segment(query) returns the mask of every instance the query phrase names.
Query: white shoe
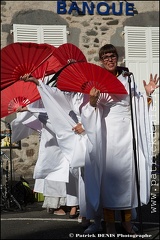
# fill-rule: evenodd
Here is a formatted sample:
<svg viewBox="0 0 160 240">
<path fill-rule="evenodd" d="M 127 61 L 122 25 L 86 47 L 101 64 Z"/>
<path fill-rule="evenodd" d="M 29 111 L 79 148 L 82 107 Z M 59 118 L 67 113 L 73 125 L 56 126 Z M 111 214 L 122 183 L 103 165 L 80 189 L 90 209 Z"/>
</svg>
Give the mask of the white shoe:
<svg viewBox="0 0 160 240">
<path fill-rule="evenodd" d="M 95 233 L 103 230 L 101 226 L 102 225 L 97 225 L 94 223 L 90 225 L 84 232 L 84 234 L 94 234 Z"/>
</svg>

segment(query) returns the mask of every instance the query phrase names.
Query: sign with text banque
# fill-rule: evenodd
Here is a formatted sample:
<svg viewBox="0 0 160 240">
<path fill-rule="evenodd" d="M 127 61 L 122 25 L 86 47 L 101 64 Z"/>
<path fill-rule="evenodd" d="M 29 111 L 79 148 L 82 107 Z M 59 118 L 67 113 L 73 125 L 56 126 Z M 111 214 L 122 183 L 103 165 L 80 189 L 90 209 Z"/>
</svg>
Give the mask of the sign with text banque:
<svg viewBox="0 0 160 240">
<path fill-rule="evenodd" d="M 112 14 L 115 15 L 119 15 L 117 16 L 124 14 L 127 16 L 134 16 L 134 3 L 125 2 L 121 1 L 118 1 L 118 3 L 112 2 L 113 3 L 109 5 L 107 2 L 101 1 L 96 4 L 95 3 L 91 1 L 91 2 L 82 1 L 81 9 L 78 5 L 77 2 L 78 1 L 71 1 L 71 3 L 69 7 L 67 7 L 66 1 L 62 0 L 58 0 L 60 1 L 57 1 L 57 13 L 60 14 L 72 14 L 72 12 L 76 12 L 78 16 L 79 15 L 87 15 L 85 14 L 93 15 L 96 13 L 103 16 Z"/>
</svg>

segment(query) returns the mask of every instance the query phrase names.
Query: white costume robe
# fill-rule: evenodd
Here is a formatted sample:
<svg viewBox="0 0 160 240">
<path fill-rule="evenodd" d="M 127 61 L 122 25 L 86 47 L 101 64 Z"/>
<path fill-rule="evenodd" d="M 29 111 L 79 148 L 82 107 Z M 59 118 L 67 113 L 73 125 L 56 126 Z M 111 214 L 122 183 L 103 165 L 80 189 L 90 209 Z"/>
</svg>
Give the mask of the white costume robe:
<svg viewBox="0 0 160 240">
<path fill-rule="evenodd" d="M 12 134 L 11 137 L 11 143 L 16 142 L 28 137 L 29 136 L 35 131 L 39 132 L 40 133 L 42 128 L 42 124 L 38 119 L 33 116 L 33 114 L 27 111 L 23 111 L 25 112 L 21 112 L 17 113 L 17 118 L 14 119 L 11 123 Z M 29 106 L 40 107 L 42 103 L 40 102 L 42 101 L 38 100 L 31 104 Z M 25 122 L 31 123 L 31 125 L 29 128 L 26 124 L 25 126 Z"/>
<path fill-rule="evenodd" d="M 35 181 L 34 190 L 36 192 L 43 193 L 44 197 L 49 197 L 45 204 L 53 204 L 49 207 L 57 206 L 58 209 L 59 200 L 62 200 L 63 206 L 65 201 L 68 206 L 74 206 L 78 205 L 78 195 L 77 191 L 78 185 L 77 178 L 73 177 L 69 170 L 69 163 L 67 159 L 66 159 L 58 145 L 55 134 L 52 130 L 52 127 L 48 118 L 45 110 L 40 100 L 29 105 L 27 109 L 31 112 L 24 112 L 19 114 L 18 118 L 14 120 L 14 124 L 12 126 L 12 131 L 15 139 L 17 133 L 20 129 L 21 135 L 21 139 L 19 134 L 18 136 L 19 140 L 20 140 L 27 136 L 29 132 L 28 129 L 37 130 L 35 131 L 41 132 L 41 137 L 39 149 L 39 154 L 38 159 L 35 166 L 34 173 L 34 177 Z M 17 123 L 20 124 L 21 128 L 17 130 Z M 26 117 L 21 117 L 21 115 Z M 66 198 L 66 201 L 63 199 Z"/>
<path fill-rule="evenodd" d="M 138 206 L 137 195 L 137 189 L 135 175 L 135 167 L 133 149 L 133 138 L 131 120 L 130 102 L 129 95 L 121 95 L 105 94 L 101 93 L 99 99 L 96 110 L 89 103 L 82 108 L 81 120 L 84 126 L 86 132 L 93 146 L 93 149 L 90 154 L 90 159 L 86 162 L 85 169 L 85 174 L 86 196 L 88 204 L 87 209 L 91 209 L 94 213 L 97 211 L 99 206 L 106 208 L 117 210 L 121 210 L 135 208 Z M 148 106 L 146 97 L 135 91 L 132 85 L 132 94 L 136 97 L 132 97 L 134 116 L 134 126 L 136 138 L 136 149 L 139 181 L 140 187 L 140 198 L 142 204 L 147 204 L 150 198 L 150 181 L 151 173 L 152 151 L 152 127 L 149 120 Z M 121 75 L 118 77 L 124 86 L 129 94 L 129 87 L 127 79 Z M 93 215 L 88 214 L 88 217 L 93 217 Z"/>
<path fill-rule="evenodd" d="M 56 133 L 56 137 L 59 145 L 66 158 L 69 160 L 71 169 L 76 169 L 85 165 L 85 161 L 89 156 L 88 152 L 92 146 L 88 142 L 89 140 L 86 134 L 75 134 L 71 129 L 75 126 L 77 122 L 74 117 L 75 116 L 70 117 L 70 112 L 74 111 L 78 118 L 78 121 L 80 121 L 80 117 L 78 117 L 80 114 L 80 108 L 88 102 L 88 95 L 84 95 L 79 93 L 72 93 L 62 92 L 56 88 L 52 88 L 44 84 L 43 82 L 39 81 L 41 86 L 38 86 L 38 89 L 45 107 L 48 116 L 55 133 Z M 79 170 L 78 177 L 79 180 L 78 185 L 79 187 L 78 194 L 79 197 L 80 215 L 82 211 L 83 216 L 85 212 L 85 198 L 84 183 Z"/>
<path fill-rule="evenodd" d="M 43 125 L 43 127 L 41 131 L 41 138 L 39 148 L 39 152 L 37 161 L 34 170 L 34 174 L 33 176 L 36 180 L 37 178 L 42 179 L 48 177 L 48 180 L 64 182 L 68 182 L 69 180 L 69 162 L 64 155 L 58 145 L 55 133 L 53 131 L 49 131 L 46 125 Z"/>
<path fill-rule="evenodd" d="M 68 160 L 71 168 L 79 167 L 84 166 L 85 158 L 88 157 L 88 149 L 86 148 L 86 144 L 88 140 L 86 134 L 76 134 L 71 130 L 76 124 L 74 120 L 68 114 L 73 111 L 77 114 L 75 111 L 76 107 L 79 111 L 78 107 L 79 107 L 83 99 L 77 99 L 76 97 L 75 103 L 72 96 L 65 94 L 56 88 L 45 85 L 40 79 L 39 81 L 40 85 L 38 88 L 40 94 L 48 116 L 57 139 L 58 144 L 65 156 Z"/>
</svg>

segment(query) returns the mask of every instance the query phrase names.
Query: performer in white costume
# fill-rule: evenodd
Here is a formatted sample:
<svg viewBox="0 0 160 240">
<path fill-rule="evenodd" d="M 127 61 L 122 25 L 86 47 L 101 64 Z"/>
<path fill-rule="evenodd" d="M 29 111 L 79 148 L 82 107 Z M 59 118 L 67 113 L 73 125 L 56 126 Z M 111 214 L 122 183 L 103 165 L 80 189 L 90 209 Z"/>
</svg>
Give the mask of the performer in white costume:
<svg viewBox="0 0 160 240">
<path fill-rule="evenodd" d="M 74 170 L 76 168 L 83 167 L 85 163 L 85 158 L 89 157 L 88 152 L 88 146 L 86 149 L 88 139 L 81 125 L 79 115 L 79 106 L 81 105 L 83 106 L 88 100 L 88 94 L 86 97 L 82 94 L 78 93 L 73 93 L 63 92 L 56 88 L 48 86 L 43 82 L 32 77 L 26 74 L 26 75 L 22 77 L 22 80 L 27 81 L 31 81 L 36 83 L 48 116 L 48 118 L 51 124 L 52 130 L 56 135 L 56 138 L 59 146 L 66 159 L 68 160 L 70 168 Z M 82 199 L 85 200 L 85 195 L 83 198 L 81 194 L 80 200 L 82 204 Z M 83 183 L 84 185 L 82 178 L 80 182 L 79 181 L 79 185 Z M 81 206 L 80 209 L 81 212 Z M 60 174 L 59 177 L 60 179 Z M 81 176 L 79 179 L 80 180 Z"/>
<path fill-rule="evenodd" d="M 35 177 L 34 192 L 41 193 L 45 196 L 44 202 L 42 206 L 43 207 L 48 209 L 53 208 L 58 210 L 53 212 L 61 215 L 66 215 L 65 211 L 60 206 L 66 206 L 66 182 L 57 182 L 53 181 L 52 176 L 52 171 L 55 170 L 54 157 L 60 157 L 64 158 L 61 153 L 61 150 L 58 155 L 57 141 L 53 138 L 51 134 L 47 134 L 47 130 L 44 136 L 45 130 L 43 127 L 43 123 L 30 112 L 26 111 L 21 112 L 19 108 L 17 115 L 17 118 L 11 122 L 12 134 L 12 141 L 18 141 L 23 139 L 27 137 L 33 133 L 33 131 L 38 131 L 39 135 L 43 134 L 42 140 L 47 143 L 48 138 L 48 142 L 53 143 L 52 148 L 47 144 L 49 148 L 45 148 L 45 153 L 43 153 L 43 157 L 45 158 L 46 162 L 42 167 L 44 166 L 44 172 L 42 175 L 42 170 L 38 168 L 40 171 L 36 174 L 44 179 L 36 178 Z M 42 101 L 38 100 L 33 103 L 28 105 L 30 107 L 35 109 L 36 107 L 40 111 L 43 107 Z M 44 150 L 44 146 L 41 141 L 42 150 Z M 53 157 L 50 161 L 50 154 Z M 66 176 L 65 179 L 68 179 L 68 174 Z M 77 207 L 77 198 L 75 204 Z M 48 137 L 44 139 L 46 135 Z M 43 151 L 38 151 L 41 153 Z M 53 154 L 55 150 L 55 155 Z M 40 162 L 37 160 L 38 164 Z M 62 173 L 63 172 L 57 172 Z M 54 177 L 55 180 L 55 174 Z"/>
<path fill-rule="evenodd" d="M 115 233 L 115 210 L 122 210 L 122 216 L 123 226 L 128 233 L 135 234 L 131 221 L 131 209 L 138 208 L 138 198 L 135 171 L 133 144 L 133 140 L 131 112 L 128 77 L 124 74 L 118 72 L 117 61 L 118 63 L 118 54 L 116 49 L 112 44 L 107 44 L 99 50 L 99 57 L 104 68 L 114 74 L 124 86 L 127 91 L 128 95 L 103 94 L 97 89 L 93 87 L 90 93 L 90 103 L 86 104 L 82 109 L 81 120 L 84 126 L 86 132 L 93 147 L 85 167 L 85 181 L 87 205 L 87 218 L 95 217 L 99 208 L 104 210 L 104 219 L 106 222 L 106 233 Z M 147 98 L 157 87 L 158 80 L 157 75 L 153 78 L 151 74 L 149 84 L 144 83 L 146 94 L 142 94 L 135 89 L 134 83 L 132 78 L 131 92 L 133 108 L 134 128 L 136 135 L 136 150 L 138 165 L 138 172 L 140 188 L 140 198 L 141 204 L 148 204 L 150 197 L 150 184 L 152 160 L 152 126 L 149 115 L 149 108 Z M 92 233 L 98 231 L 100 222 L 97 222 L 90 226 L 84 233 Z"/>
<path fill-rule="evenodd" d="M 60 118 L 58 122 L 56 121 L 53 128 L 44 108 L 39 108 L 29 107 L 18 109 L 18 111 L 23 111 L 27 110 L 31 112 L 38 119 L 43 123 L 43 127 L 41 133 L 41 138 L 39 150 L 39 155 L 34 171 L 34 178 L 38 179 L 45 178 L 45 185 L 46 187 L 46 182 L 51 180 L 56 181 L 66 182 L 67 194 L 67 206 L 77 206 L 79 202 L 78 202 L 77 198 L 78 192 L 78 180 L 77 178 L 81 179 L 78 170 L 76 178 L 72 176 L 73 171 L 75 175 L 75 169 L 80 166 L 84 166 L 85 156 L 82 154 L 86 144 L 81 141 L 84 139 L 86 142 L 85 137 L 81 140 L 82 137 L 78 137 L 76 133 L 80 133 L 85 130 L 81 128 L 81 124 L 77 120 L 75 123 L 72 119 L 76 118 L 76 116 L 72 110 L 65 98 L 65 102 L 63 105 L 64 108 L 66 104 L 66 109 L 70 115 L 66 116 L 71 120 L 73 126 L 71 127 L 70 122 L 68 128 L 66 121 L 67 120 L 65 117 L 65 125 L 67 126 L 67 130 L 63 124 L 63 118 Z M 66 131 L 71 132 L 70 136 L 76 136 L 67 146 L 69 149 L 68 153 L 72 152 L 71 153 L 70 156 L 73 156 L 73 162 L 71 157 L 68 158 L 68 154 L 65 155 L 67 147 L 66 147 L 63 135 L 59 142 L 63 142 L 63 146 L 66 148 L 63 152 L 61 150 L 57 141 L 57 136 L 52 129 L 56 129 L 58 124 L 62 126 L 63 134 L 66 134 L 65 139 L 68 142 Z M 82 151 L 80 157 L 76 152 L 74 153 L 75 149 L 71 151 L 70 150 L 75 142 L 75 146 L 81 142 L 82 147 L 80 148 Z M 62 193 L 61 188 L 53 188 L 52 196 L 58 196 Z M 75 209 L 72 207 L 70 213 L 70 218 L 73 218 L 74 214 L 76 217 Z M 29 121 L 25 121 L 24 124 L 32 128 L 32 123 Z M 44 196 L 48 196 L 48 193 L 43 189 Z M 68 99 L 73 97 L 69 95 L 66 92 L 65 94 L 68 98 Z M 42 190 L 37 190 L 37 186 L 41 186 L 38 184 L 36 184 L 36 191 L 42 192 Z M 56 119 L 58 115 L 55 113 L 56 105 L 54 110 L 53 108 Z M 76 160 L 75 153 L 78 158 L 78 164 Z M 55 189 L 60 191 L 60 193 L 55 192 Z M 62 195 L 66 196 L 65 190 Z M 57 94 L 58 100 L 61 99 Z M 54 155 L 54 161 L 52 160 Z M 40 181 L 37 180 L 36 183 Z M 75 179 L 73 182 L 73 178 Z M 74 106 L 74 100 L 73 103 Z M 77 183 L 74 182 L 77 181 Z"/>
</svg>

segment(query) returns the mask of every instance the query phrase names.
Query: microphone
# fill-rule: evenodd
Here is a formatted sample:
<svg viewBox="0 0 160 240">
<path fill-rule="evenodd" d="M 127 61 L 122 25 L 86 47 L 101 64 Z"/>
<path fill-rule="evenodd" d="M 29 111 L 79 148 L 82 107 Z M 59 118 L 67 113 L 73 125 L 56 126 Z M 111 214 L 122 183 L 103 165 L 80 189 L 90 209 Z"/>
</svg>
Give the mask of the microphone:
<svg viewBox="0 0 160 240">
<path fill-rule="evenodd" d="M 73 110 L 72 109 L 69 113 L 69 115 L 75 122 L 75 123 L 79 124 L 77 123 L 79 122 L 77 116 Z"/>
<path fill-rule="evenodd" d="M 133 75 L 133 73 L 132 72 L 128 72 L 123 70 L 122 72 L 122 76 L 125 77 Z"/>
</svg>

